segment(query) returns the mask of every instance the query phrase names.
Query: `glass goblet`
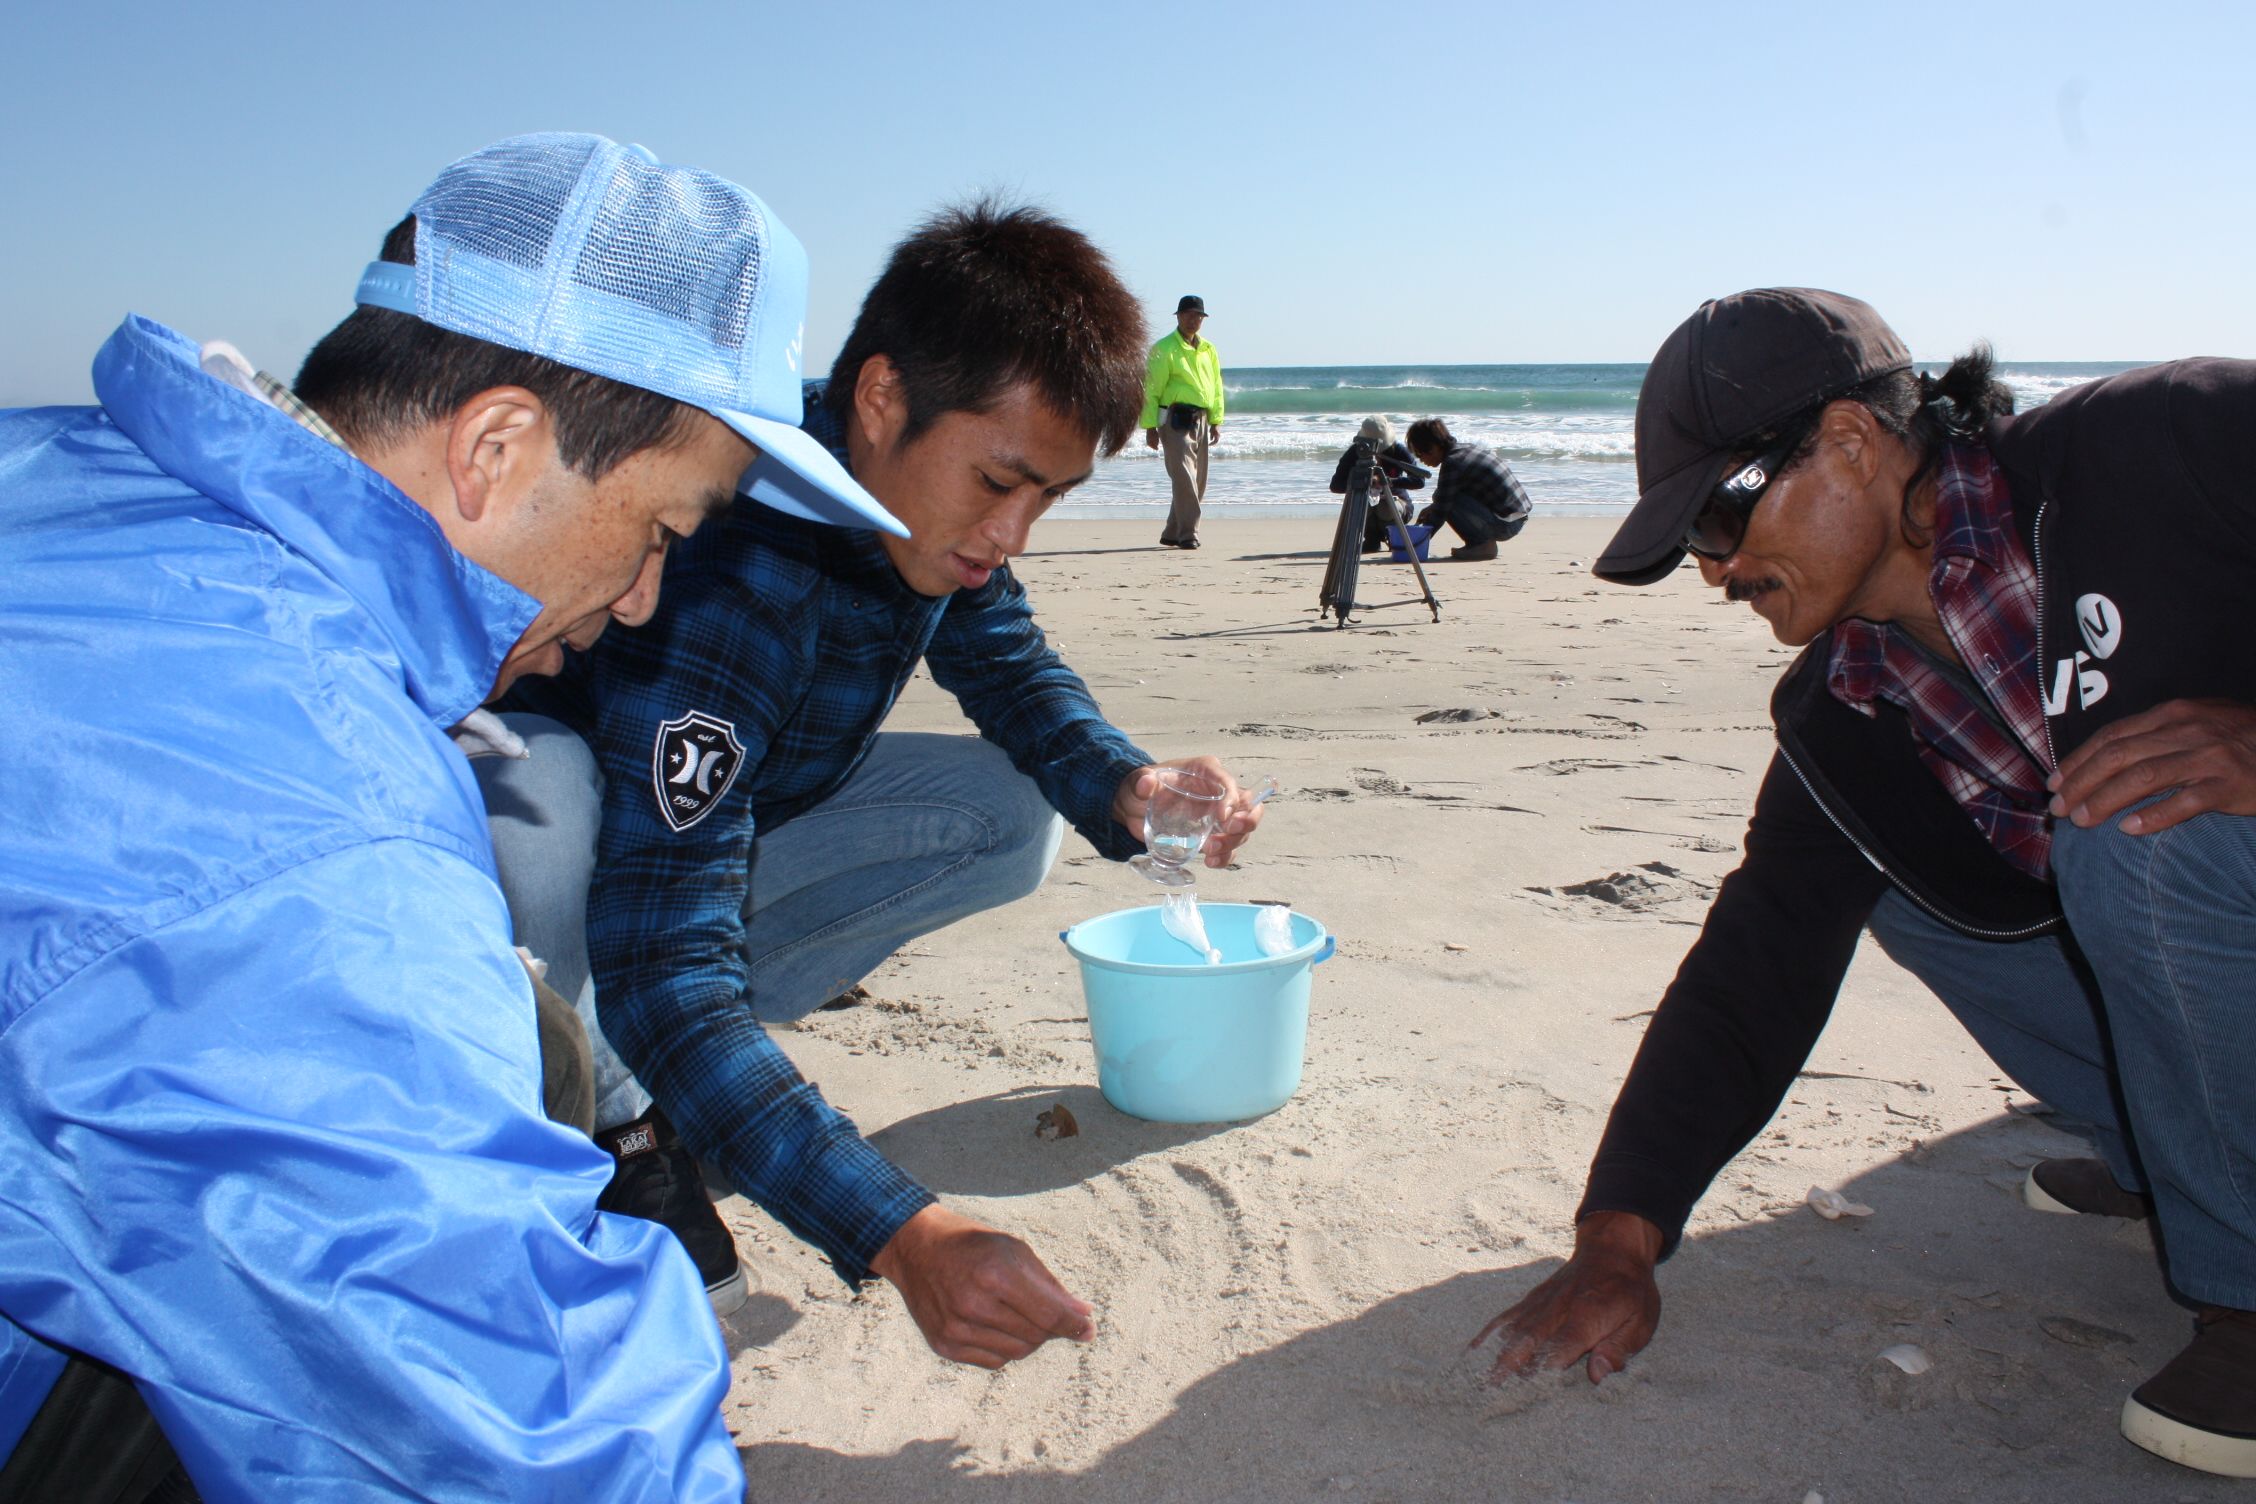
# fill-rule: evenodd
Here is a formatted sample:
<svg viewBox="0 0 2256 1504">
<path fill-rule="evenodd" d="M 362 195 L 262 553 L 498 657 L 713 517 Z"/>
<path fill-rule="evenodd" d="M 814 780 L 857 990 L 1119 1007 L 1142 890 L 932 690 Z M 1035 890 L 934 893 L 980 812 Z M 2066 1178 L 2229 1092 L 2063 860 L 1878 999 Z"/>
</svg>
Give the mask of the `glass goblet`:
<svg viewBox="0 0 2256 1504">
<path fill-rule="evenodd" d="M 1226 790 L 1222 780 L 1192 769 L 1163 768 L 1147 801 L 1143 824 L 1147 853 L 1129 858 L 1129 865 L 1154 882 L 1169 889 L 1192 886 L 1196 880 L 1190 866 L 1219 825 Z"/>
</svg>

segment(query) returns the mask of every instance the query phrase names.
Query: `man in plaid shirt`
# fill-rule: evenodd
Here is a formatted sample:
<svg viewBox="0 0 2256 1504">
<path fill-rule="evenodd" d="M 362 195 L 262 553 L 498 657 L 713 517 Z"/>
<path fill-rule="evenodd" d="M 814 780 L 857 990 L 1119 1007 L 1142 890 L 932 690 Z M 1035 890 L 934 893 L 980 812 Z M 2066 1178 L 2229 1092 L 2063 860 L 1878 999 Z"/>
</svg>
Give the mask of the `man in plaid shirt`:
<svg viewBox="0 0 2256 1504">
<path fill-rule="evenodd" d="M 1083 682 L 1049 648 L 1007 560 L 1024 550 L 1032 522 L 1132 433 L 1142 397 L 1143 335 L 1134 301 L 1090 242 L 1046 215 L 982 204 L 936 215 L 895 250 L 825 383 L 809 383 L 803 430 L 909 526 L 909 538 L 831 528 L 744 504 L 674 554 L 661 610 L 641 632 L 613 634 L 554 685 L 508 702 L 531 758 L 482 765 L 500 868 L 522 942 L 548 959 L 557 990 L 579 997 L 598 1045 L 598 1137 L 620 1160 L 605 1206 L 662 1220 L 684 1237 L 723 1312 L 744 1298 L 734 1245 L 703 1192 L 693 1154 L 823 1251 L 850 1284 L 881 1274 L 895 1284 L 936 1352 L 994 1368 L 1057 1336 L 1087 1339 L 1091 1314 L 1020 1240 L 951 1212 L 872 1147 L 795 1070 L 764 1030 L 842 994 L 908 939 L 1031 892 L 1052 862 L 1066 822 L 1113 860 L 1140 851 L 1143 808 L 1159 765 L 1106 720 Z M 920 661 L 964 705 L 981 738 L 878 732 L 890 707 Z M 1230 786 L 1228 813 L 1205 858 L 1219 867 L 1254 828 L 1259 812 L 1214 758 L 1190 758 Z"/>
<path fill-rule="evenodd" d="M 1528 496 L 1505 460 L 1489 448 L 1457 440 L 1440 418 L 1425 418 L 1410 425 L 1407 443 L 1421 463 L 1437 469 L 1433 499 L 1420 515 L 1419 523 L 1436 529 L 1446 522 L 1466 541 L 1451 551 L 1450 559 L 1463 562 L 1495 560 L 1498 543 L 1518 536 L 1532 510 Z"/>
</svg>

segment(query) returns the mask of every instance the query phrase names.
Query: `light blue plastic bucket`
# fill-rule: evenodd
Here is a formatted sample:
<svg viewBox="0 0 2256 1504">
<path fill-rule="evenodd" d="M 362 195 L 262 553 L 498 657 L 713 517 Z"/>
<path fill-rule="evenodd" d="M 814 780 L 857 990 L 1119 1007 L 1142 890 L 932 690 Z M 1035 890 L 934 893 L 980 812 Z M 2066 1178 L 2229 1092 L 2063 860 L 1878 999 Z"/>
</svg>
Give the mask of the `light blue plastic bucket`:
<svg viewBox="0 0 2256 1504">
<path fill-rule="evenodd" d="M 1293 949 L 1277 957 L 1261 954 L 1253 930 L 1258 904 L 1201 904 L 1209 939 L 1224 959 L 1210 966 L 1163 929 L 1158 905 L 1115 912 L 1074 925 L 1060 936 L 1080 965 L 1102 1094 L 1120 1111 L 1141 1119 L 1181 1123 L 1226 1122 L 1256 1117 L 1282 1106 L 1297 1088 L 1302 1074 L 1312 967 L 1332 956 L 1335 942 L 1323 925 L 1305 914 L 1291 913 Z"/>
</svg>

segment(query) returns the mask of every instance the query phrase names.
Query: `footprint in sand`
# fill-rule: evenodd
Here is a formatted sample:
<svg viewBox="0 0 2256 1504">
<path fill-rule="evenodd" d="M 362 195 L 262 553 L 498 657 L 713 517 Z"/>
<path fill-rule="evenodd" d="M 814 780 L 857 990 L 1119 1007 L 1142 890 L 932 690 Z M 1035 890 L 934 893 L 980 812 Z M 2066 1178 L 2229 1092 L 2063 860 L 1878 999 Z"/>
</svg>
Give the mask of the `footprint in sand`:
<svg viewBox="0 0 2256 1504">
<path fill-rule="evenodd" d="M 1617 872 L 1581 882 L 1552 887 L 1530 885 L 1525 891 L 1548 897 L 1590 900 L 1627 915 L 1647 913 L 1682 899 L 1712 899 L 1715 887 L 1663 862 L 1650 861 L 1629 872 Z"/>
</svg>

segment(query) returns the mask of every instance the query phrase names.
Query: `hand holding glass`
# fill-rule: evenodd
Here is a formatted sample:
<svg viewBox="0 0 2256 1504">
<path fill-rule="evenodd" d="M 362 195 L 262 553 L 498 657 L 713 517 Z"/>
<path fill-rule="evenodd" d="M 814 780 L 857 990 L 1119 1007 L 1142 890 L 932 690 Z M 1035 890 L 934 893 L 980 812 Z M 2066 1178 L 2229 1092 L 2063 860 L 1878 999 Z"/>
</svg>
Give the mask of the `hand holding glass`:
<svg viewBox="0 0 2256 1504">
<path fill-rule="evenodd" d="M 1222 781 L 1206 773 L 1184 768 L 1159 768 L 1144 811 L 1143 828 L 1148 853 L 1129 858 L 1129 865 L 1162 887 L 1177 888 L 1194 885 L 1195 876 L 1187 869 L 1219 826 L 1225 799 L 1225 787 Z"/>
</svg>

